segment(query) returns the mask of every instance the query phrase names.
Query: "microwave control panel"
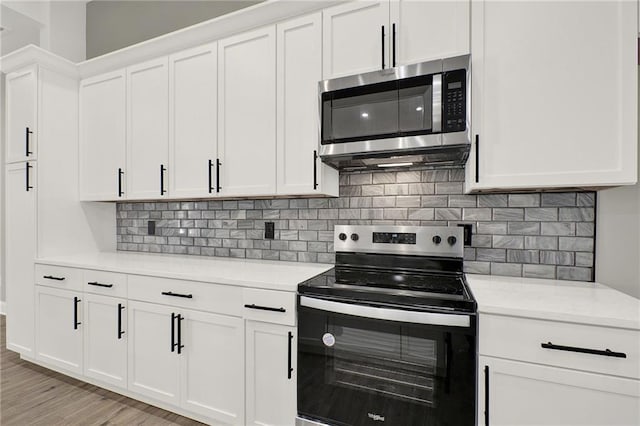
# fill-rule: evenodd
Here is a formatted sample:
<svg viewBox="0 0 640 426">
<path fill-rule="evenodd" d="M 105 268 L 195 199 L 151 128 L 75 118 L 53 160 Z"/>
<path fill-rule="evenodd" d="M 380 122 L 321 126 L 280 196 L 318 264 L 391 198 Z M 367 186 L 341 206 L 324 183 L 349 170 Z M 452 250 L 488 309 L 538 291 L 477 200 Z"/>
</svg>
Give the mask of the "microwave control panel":
<svg viewBox="0 0 640 426">
<path fill-rule="evenodd" d="M 461 69 L 444 73 L 443 84 L 443 132 L 447 133 L 452 132 L 462 131 L 466 130 L 466 70 Z"/>
</svg>

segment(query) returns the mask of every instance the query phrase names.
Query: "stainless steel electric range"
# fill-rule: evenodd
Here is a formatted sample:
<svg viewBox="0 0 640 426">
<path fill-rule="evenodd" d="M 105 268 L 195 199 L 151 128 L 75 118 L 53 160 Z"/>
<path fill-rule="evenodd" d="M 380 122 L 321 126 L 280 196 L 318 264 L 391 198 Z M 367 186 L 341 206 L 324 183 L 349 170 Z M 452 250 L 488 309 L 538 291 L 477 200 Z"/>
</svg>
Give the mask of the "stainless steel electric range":
<svg viewBox="0 0 640 426">
<path fill-rule="evenodd" d="M 476 424 L 476 380 L 477 338 L 476 303 L 466 283 L 463 271 L 463 229 L 458 227 L 364 226 L 335 226 L 336 263 L 334 268 L 299 285 L 297 425 L 329 424 L 340 425 L 464 426 Z"/>
</svg>

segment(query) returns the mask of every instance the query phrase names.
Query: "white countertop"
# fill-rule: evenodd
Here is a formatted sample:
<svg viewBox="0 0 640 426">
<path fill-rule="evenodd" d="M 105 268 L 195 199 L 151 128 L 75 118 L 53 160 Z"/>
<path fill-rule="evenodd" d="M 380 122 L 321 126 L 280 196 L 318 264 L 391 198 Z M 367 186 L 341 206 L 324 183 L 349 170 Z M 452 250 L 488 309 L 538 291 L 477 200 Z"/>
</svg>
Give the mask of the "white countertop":
<svg viewBox="0 0 640 426">
<path fill-rule="evenodd" d="M 492 276 L 467 274 L 468 283 L 477 301 L 479 313 L 504 315 L 614 327 L 640 330 L 640 300 L 598 283 Z"/>
<path fill-rule="evenodd" d="M 298 284 L 330 269 L 334 265 L 326 264 L 211 257 L 125 252 L 102 252 L 51 257 L 36 259 L 36 263 L 124 273 L 180 279 L 285 291 L 296 291 Z"/>
</svg>

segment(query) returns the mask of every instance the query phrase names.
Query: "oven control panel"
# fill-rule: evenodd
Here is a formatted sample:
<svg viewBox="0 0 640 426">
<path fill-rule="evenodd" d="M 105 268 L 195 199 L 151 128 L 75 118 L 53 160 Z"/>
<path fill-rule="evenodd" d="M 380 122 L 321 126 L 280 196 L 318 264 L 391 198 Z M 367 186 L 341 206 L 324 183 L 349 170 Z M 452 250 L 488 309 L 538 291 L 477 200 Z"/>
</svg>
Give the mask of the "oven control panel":
<svg viewBox="0 0 640 426">
<path fill-rule="evenodd" d="M 457 226 L 416 226 L 358 225 L 335 225 L 334 246 L 336 252 L 388 253 L 438 256 L 447 257 L 463 257 L 464 243 L 464 229 Z"/>
<path fill-rule="evenodd" d="M 462 131 L 466 130 L 466 106 L 467 102 L 466 95 L 466 70 L 457 70 L 448 72 L 444 74 L 443 91 L 443 129 L 444 133 Z"/>
</svg>

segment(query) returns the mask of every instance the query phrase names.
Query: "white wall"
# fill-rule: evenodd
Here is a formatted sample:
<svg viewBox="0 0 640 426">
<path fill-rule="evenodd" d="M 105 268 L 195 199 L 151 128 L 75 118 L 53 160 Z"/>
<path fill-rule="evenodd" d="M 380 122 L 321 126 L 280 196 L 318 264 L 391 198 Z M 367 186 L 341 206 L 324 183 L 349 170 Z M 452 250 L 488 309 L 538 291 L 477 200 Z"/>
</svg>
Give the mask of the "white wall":
<svg viewBox="0 0 640 426">
<path fill-rule="evenodd" d="M 3 6 L 37 22 L 40 27 L 40 35 L 39 46 L 75 62 L 83 61 L 86 56 L 86 0 L 54 1 L 13 0 L 11 1 L 3 1 Z"/>
<path fill-rule="evenodd" d="M 603 190 L 598 192 L 598 209 L 596 221 L 596 281 L 603 283 L 635 297 L 640 299 L 640 183 L 632 186 Z M 640 147 L 638 153 L 638 160 L 640 169 Z"/>
</svg>

